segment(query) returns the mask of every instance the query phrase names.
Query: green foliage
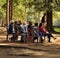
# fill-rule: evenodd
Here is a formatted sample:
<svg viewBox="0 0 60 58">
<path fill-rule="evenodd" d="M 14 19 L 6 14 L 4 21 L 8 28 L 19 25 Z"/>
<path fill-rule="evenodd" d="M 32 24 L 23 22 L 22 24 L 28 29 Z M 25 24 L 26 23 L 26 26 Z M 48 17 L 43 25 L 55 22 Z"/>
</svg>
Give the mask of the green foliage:
<svg viewBox="0 0 60 58">
<path fill-rule="evenodd" d="M 27 18 L 25 17 L 27 15 L 28 17 L 31 17 L 32 15 L 35 15 L 35 17 L 38 16 L 34 14 L 38 12 L 39 13 L 40 11 L 46 11 L 46 10 L 49 10 L 49 11 L 53 9 L 54 10 L 54 12 L 53 12 L 53 16 L 58 17 L 60 18 L 57 14 L 57 13 L 55 13 L 55 10 L 58 10 L 58 11 L 60 10 L 60 0 L 54 0 L 51 3 L 48 3 L 49 0 L 13 0 L 15 2 L 13 4 L 14 7 L 13 7 L 13 18 L 16 18 L 17 17 L 18 19 L 23 19 L 23 20 Z M 6 14 L 6 10 L 4 8 L 1 7 L 6 3 L 6 0 L 0 0 L 0 13 L 2 13 L 2 14 L 0 14 L 2 17 L 5 17 Z M 34 19 L 37 19 L 37 18 L 34 18 Z M 51 8 L 53 8 L 51 9 Z M 29 15 L 31 15 L 29 16 Z M 28 18 L 28 19 L 30 19 Z"/>
<path fill-rule="evenodd" d="M 4 18 L 6 14 L 6 10 L 2 7 L 6 2 L 6 0 L 0 0 L 0 15 L 3 19 Z"/>
<path fill-rule="evenodd" d="M 60 19 L 60 12 L 56 11 L 53 11 L 53 18 L 58 19 Z"/>
<path fill-rule="evenodd" d="M 14 17 L 18 17 L 19 20 L 19 18 L 24 20 L 25 18 L 26 20 L 26 14 L 30 12 L 31 14 L 30 10 L 31 12 L 32 8 L 31 10 L 29 9 L 31 4 L 33 0 L 14 0 L 14 6 L 13 11 L 14 11 L 13 15 Z"/>
<path fill-rule="evenodd" d="M 34 19 L 38 19 L 39 18 L 35 18 L 38 16 L 34 14 L 38 12 L 39 13 L 41 11 L 45 11 L 50 10 L 48 11 L 53 10 L 54 10 L 53 15 L 53 17 L 57 18 L 58 16 L 60 18 L 56 12 L 55 14 L 55 10 L 57 10 L 58 12 L 59 8 L 60 0 L 52 0 L 52 2 L 48 3 L 49 0 L 14 0 L 14 10 L 13 8 L 14 13 L 14 17 L 18 17 L 19 20 L 19 18 L 24 20 L 25 19 L 27 18 L 25 17 L 27 13 L 28 18 L 26 19 L 30 20 L 32 18 L 29 18 L 33 15 L 35 15 L 35 17 Z"/>
<path fill-rule="evenodd" d="M 59 32 L 60 32 L 60 27 L 54 27 L 54 31 Z"/>
</svg>

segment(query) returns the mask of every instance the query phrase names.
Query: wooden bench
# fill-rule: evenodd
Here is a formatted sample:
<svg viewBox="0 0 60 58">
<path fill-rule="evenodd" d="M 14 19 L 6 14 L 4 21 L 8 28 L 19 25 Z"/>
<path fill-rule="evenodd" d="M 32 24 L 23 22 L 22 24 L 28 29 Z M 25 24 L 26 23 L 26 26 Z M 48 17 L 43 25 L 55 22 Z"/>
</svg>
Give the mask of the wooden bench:
<svg viewBox="0 0 60 58">
<path fill-rule="evenodd" d="M 39 34 L 39 37 L 34 37 L 33 40 L 33 44 L 35 39 L 36 41 L 37 39 L 37 44 L 38 42 L 38 41 L 42 36 L 42 40 L 45 41 L 45 37 L 47 36 L 41 34 L 43 33 L 41 31 Z"/>
</svg>

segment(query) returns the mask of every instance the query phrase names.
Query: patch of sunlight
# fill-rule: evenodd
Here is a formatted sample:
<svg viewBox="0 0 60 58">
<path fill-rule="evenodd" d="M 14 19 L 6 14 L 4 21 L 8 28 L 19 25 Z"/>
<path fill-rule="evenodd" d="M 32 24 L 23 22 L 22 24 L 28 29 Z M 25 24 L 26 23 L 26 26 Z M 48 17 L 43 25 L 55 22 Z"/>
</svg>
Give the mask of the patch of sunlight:
<svg viewBox="0 0 60 58">
<path fill-rule="evenodd" d="M 54 31 L 59 32 L 60 32 L 60 28 L 58 27 L 54 27 Z"/>
</svg>

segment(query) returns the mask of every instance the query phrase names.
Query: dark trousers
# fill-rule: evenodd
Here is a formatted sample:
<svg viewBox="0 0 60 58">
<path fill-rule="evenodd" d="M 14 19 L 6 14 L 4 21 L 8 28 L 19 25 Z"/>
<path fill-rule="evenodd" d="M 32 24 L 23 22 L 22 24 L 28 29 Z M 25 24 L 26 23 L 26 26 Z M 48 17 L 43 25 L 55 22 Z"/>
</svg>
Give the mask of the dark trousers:
<svg viewBox="0 0 60 58">
<path fill-rule="evenodd" d="M 15 42 L 13 41 L 15 41 L 15 37 L 16 37 L 14 33 L 12 35 L 14 36 L 11 37 L 11 41 Z"/>
<path fill-rule="evenodd" d="M 42 32 L 39 32 L 40 39 L 40 43 L 43 43 L 43 39 L 42 36 L 43 36 Z"/>
<path fill-rule="evenodd" d="M 38 37 L 34 37 L 33 40 L 33 44 L 35 39 L 36 40 L 37 38 L 37 44 L 38 42 Z"/>
<path fill-rule="evenodd" d="M 48 42 L 50 42 L 51 38 L 52 37 L 54 36 L 50 33 L 46 33 L 43 35 L 48 37 Z"/>
</svg>

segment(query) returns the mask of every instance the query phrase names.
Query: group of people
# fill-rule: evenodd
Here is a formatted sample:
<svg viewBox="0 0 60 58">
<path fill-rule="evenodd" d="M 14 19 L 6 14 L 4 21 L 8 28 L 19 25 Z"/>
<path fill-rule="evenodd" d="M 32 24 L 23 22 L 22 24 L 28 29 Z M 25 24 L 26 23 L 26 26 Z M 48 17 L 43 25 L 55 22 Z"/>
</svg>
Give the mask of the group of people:
<svg viewBox="0 0 60 58">
<path fill-rule="evenodd" d="M 48 42 L 51 42 L 51 38 L 52 36 L 55 40 L 56 39 L 51 33 L 46 30 L 46 24 L 47 26 L 46 18 L 46 14 L 43 15 L 45 16 L 43 16 L 41 21 L 38 25 L 38 23 L 33 24 L 35 25 L 33 26 L 31 21 L 30 20 L 28 24 L 25 23 L 27 22 L 23 22 L 23 23 L 20 21 L 16 22 L 18 21 L 12 22 L 10 24 L 8 30 L 8 34 L 12 34 L 13 35 L 10 39 L 13 41 L 16 41 L 19 35 L 21 36 L 21 42 L 27 43 L 25 42 L 30 43 L 34 42 L 34 41 L 36 38 L 38 43 L 38 38 L 39 38 L 41 43 L 43 43 L 43 36 L 47 36 L 48 38 Z"/>
</svg>

